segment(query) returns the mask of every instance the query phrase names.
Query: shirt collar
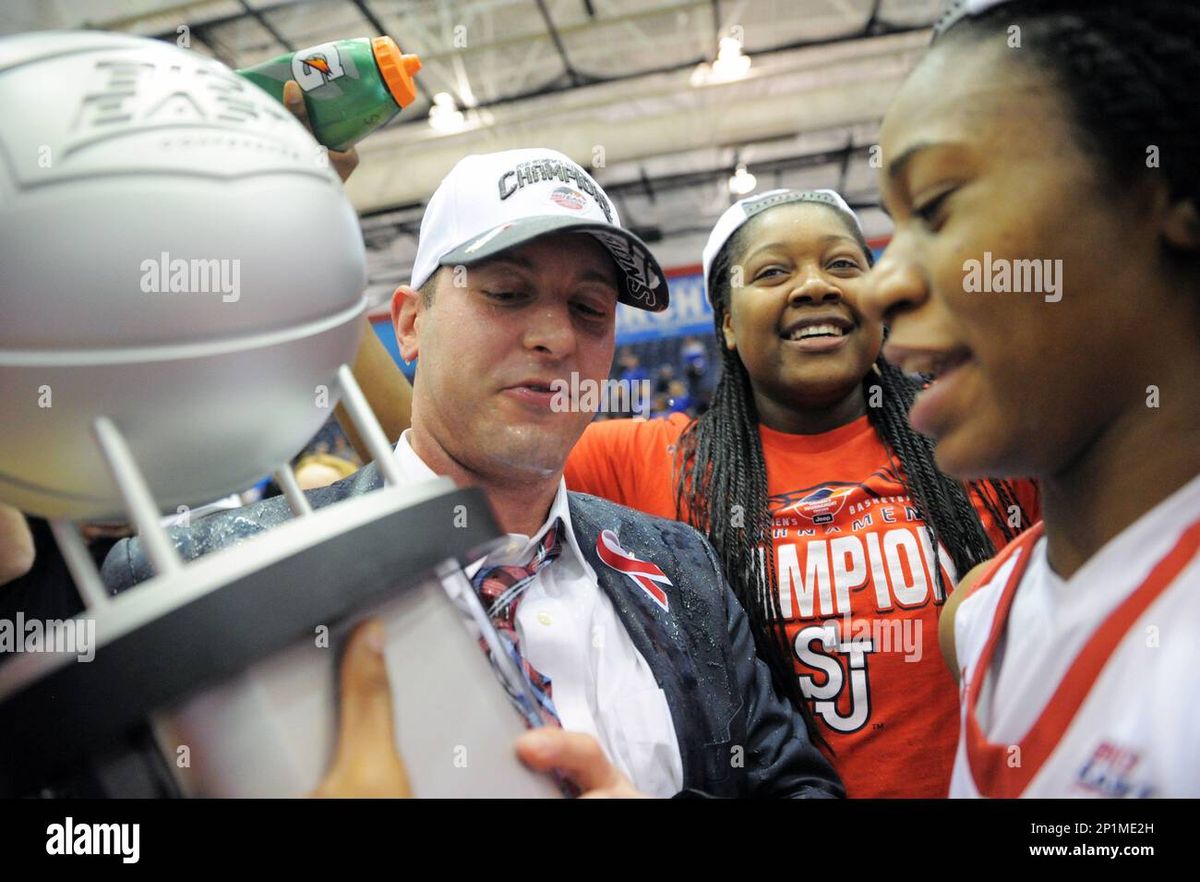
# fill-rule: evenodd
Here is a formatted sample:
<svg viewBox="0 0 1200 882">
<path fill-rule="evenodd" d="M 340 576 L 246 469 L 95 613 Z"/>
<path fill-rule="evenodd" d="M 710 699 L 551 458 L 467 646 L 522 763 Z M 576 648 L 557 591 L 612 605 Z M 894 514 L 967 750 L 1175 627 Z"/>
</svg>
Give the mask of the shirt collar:
<svg viewBox="0 0 1200 882">
<path fill-rule="evenodd" d="M 565 530 L 562 538 L 565 552 L 568 547 L 574 557 L 587 573 L 592 571 L 580 549 L 570 517 L 569 501 L 565 480 L 560 477 L 559 485 L 547 518 L 532 537 L 522 534 L 508 533 L 509 542 L 488 555 L 487 560 L 489 564 L 525 561 L 556 519 L 562 518 Z M 395 447 L 396 458 L 403 476 L 414 481 L 425 480 L 438 476 L 412 449 L 410 438 L 411 429 L 405 429 Z"/>
</svg>

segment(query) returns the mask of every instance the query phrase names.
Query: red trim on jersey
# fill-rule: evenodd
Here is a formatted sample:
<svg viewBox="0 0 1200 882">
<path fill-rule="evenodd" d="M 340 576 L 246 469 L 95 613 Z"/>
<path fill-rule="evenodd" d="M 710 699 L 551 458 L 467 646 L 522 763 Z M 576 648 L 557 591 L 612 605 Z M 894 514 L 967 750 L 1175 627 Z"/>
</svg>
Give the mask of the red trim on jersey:
<svg viewBox="0 0 1200 882">
<path fill-rule="evenodd" d="M 991 560 L 987 564 L 976 579 L 966 590 L 966 598 L 971 596 L 980 589 L 988 585 L 1000 568 L 1005 565 L 1011 556 L 1023 547 L 1029 536 L 1035 533 L 1040 536 L 1043 524 L 1039 521 L 1025 533 L 1020 535 L 1015 539 Z"/>
<path fill-rule="evenodd" d="M 1156 564 L 1143 583 L 1127 596 L 1097 628 L 1076 657 L 1038 718 L 1018 745 L 1020 766 L 1008 766 L 1009 745 L 989 743 L 984 735 L 975 713 L 983 681 L 990 668 L 994 649 L 1004 631 L 1013 599 L 1032 554 L 1033 545 L 1042 533 L 1042 524 L 1037 525 L 1017 542 L 1025 554 L 1008 580 L 993 617 L 991 632 L 974 669 L 966 694 L 966 739 L 967 757 L 976 788 L 982 796 L 1008 798 L 1019 797 L 1058 745 L 1106 664 L 1135 621 L 1162 594 L 1200 549 L 1200 520 L 1185 530 L 1171 551 Z"/>
</svg>

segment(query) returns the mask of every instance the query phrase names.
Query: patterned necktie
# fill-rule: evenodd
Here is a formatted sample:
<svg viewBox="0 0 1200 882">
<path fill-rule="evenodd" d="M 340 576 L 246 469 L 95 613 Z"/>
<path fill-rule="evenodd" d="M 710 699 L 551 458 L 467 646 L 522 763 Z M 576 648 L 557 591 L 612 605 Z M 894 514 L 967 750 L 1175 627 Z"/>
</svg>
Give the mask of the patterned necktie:
<svg viewBox="0 0 1200 882">
<path fill-rule="evenodd" d="M 531 708 L 525 695 L 514 693 L 503 676 L 499 678 L 529 721 L 540 719 L 544 725 L 562 726 L 553 704 L 551 681 L 535 669 L 523 656 L 520 650 L 515 618 L 518 605 L 526 589 L 532 582 L 535 574 L 558 556 L 562 548 L 561 534 L 565 527 L 560 517 L 546 533 L 536 548 L 533 558 L 524 566 L 503 565 L 480 568 L 471 580 L 482 604 L 514 664 L 527 680 L 537 701 L 537 708 Z M 486 653 L 492 658 L 486 642 L 482 637 L 480 643 Z"/>
</svg>

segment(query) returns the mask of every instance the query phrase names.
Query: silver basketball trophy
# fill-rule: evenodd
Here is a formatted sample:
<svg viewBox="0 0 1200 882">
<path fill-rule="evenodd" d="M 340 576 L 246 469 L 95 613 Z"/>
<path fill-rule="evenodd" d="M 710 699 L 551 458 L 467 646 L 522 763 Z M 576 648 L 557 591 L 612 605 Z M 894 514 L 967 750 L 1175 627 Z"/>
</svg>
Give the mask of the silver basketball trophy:
<svg viewBox="0 0 1200 882">
<path fill-rule="evenodd" d="M 0 300 L 0 499 L 48 520 L 86 607 L 75 623 L 95 622 L 95 652 L 90 662 L 52 651 L 11 655 L 0 667 L 0 795 L 32 795 L 85 768 L 114 795 L 292 796 L 312 791 L 330 761 L 336 728 L 338 639 L 367 614 L 383 618 L 400 750 L 417 796 L 550 796 L 559 792 L 552 779 L 526 771 L 515 758 L 512 740 L 525 728 L 477 641 L 497 639 L 462 569 L 502 537 L 481 491 L 456 489 L 447 478 L 402 487 L 392 450 L 347 367 L 357 349 L 364 310 L 365 255 L 356 216 L 316 141 L 284 108 L 215 60 L 158 41 L 104 33 L 48 32 L 0 39 Z M 273 471 L 295 517 L 266 532 L 184 564 L 161 523 L 163 515 L 242 489 Z M 325 422 L 340 398 L 384 477 L 383 488 L 313 511 L 286 464 Z M 133 523 L 157 576 L 115 596 L 106 591 L 74 522 L 99 519 Z M 497 663 L 514 683 L 522 680 L 501 650 Z"/>
</svg>

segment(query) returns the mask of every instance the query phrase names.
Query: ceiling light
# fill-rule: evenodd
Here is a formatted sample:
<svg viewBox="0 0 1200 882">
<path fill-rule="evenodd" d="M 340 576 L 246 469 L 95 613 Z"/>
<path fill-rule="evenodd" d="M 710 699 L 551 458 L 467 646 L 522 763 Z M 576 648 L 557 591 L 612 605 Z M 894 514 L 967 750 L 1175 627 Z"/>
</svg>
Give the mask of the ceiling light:
<svg viewBox="0 0 1200 882">
<path fill-rule="evenodd" d="M 738 196 L 744 196 L 754 191 L 757 186 L 757 180 L 755 176 L 747 171 L 745 164 L 738 164 L 735 171 L 734 175 L 729 178 L 728 185 L 729 191 Z"/>
<path fill-rule="evenodd" d="M 463 130 L 466 124 L 464 114 L 459 110 L 453 97 L 448 92 L 440 92 L 435 95 L 429 113 L 429 123 L 434 130 L 443 133 L 451 133 Z"/>
<path fill-rule="evenodd" d="M 724 37 L 720 41 L 717 59 L 712 64 L 710 80 L 716 82 L 726 82 L 743 78 L 747 75 L 751 65 L 751 58 L 743 54 L 741 42 L 733 37 Z"/>
</svg>

